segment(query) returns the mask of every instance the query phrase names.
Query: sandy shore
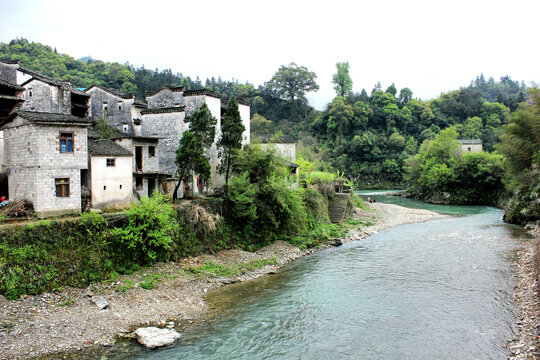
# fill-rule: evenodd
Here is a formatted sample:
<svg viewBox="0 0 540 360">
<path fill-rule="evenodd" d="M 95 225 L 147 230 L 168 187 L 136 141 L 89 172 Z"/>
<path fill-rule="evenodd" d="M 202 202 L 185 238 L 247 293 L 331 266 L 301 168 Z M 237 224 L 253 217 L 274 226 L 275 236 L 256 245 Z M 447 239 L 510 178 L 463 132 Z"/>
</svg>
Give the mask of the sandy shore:
<svg viewBox="0 0 540 360">
<path fill-rule="evenodd" d="M 22 298 L 15 301 L 9 301 L 0 296 L 0 359 L 24 359 L 62 352 L 75 351 L 113 345 L 117 336 L 129 336 L 138 326 L 150 324 L 171 327 L 179 329 L 206 316 L 209 310 L 204 301 L 205 296 L 208 292 L 230 283 L 249 280 L 277 271 L 282 265 L 317 250 L 302 250 L 283 242 L 277 242 L 254 253 L 237 250 L 222 251 L 214 255 L 204 255 L 175 262 L 160 264 L 131 276 L 124 276 L 114 282 L 98 284 L 85 289 L 67 289 L 60 292 Z M 368 213 L 357 208 L 353 216 L 366 225 L 351 230 L 343 242 L 359 240 L 386 228 L 402 224 L 427 221 L 442 215 L 425 210 L 410 209 L 388 204 L 376 203 Z M 186 267 L 203 265 L 206 261 L 227 265 L 245 263 L 251 260 L 276 258 L 276 265 L 268 265 L 233 278 L 196 277 L 185 272 Z M 159 280 L 152 290 L 141 289 L 140 284 L 150 274 Z M 110 305 L 102 311 L 92 302 L 99 296 L 107 300 Z"/>
</svg>

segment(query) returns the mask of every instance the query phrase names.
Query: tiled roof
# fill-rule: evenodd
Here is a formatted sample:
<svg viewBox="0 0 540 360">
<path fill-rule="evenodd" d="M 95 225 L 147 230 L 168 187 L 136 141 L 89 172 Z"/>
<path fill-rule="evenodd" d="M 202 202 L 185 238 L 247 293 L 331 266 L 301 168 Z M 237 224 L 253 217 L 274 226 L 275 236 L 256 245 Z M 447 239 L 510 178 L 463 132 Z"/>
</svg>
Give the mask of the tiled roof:
<svg viewBox="0 0 540 360">
<path fill-rule="evenodd" d="M 45 123 L 57 123 L 80 124 L 86 124 L 90 125 L 92 122 L 92 120 L 88 118 L 82 118 L 71 115 L 68 115 L 56 113 L 34 112 L 24 111 L 17 111 L 16 114 L 26 119 L 34 122 Z"/>
<path fill-rule="evenodd" d="M 134 105 L 140 107 L 148 108 L 146 107 L 148 107 L 148 103 L 146 101 L 139 99 L 136 98 L 133 104 Z"/>
<path fill-rule="evenodd" d="M 100 85 L 93 85 L 83 91 L 86 93 L 91 89 L 95 87 L 100 89 L 113 95 L 120 98 L 127 99 L 132 99 L 134 95 L 124 93 L 120 90 L 107 87 Z"/>
<path fill-rule="evenodd" d="M 173 92 L 180 92 L 184 91 L 184 87 L 182 86 L 167 86 L 154 91 L 145 91 L 145 95 L 148 97 L 154 96 L 155 95 L 163 90 L 167 89 Z"/>
<path fill-rule="evenodd" d="M 99 132 L 96 127 L 97 126 L 95 122 L 94 123 L 92 127 L 88 129 L 88 138 L 95 139 L 102 139 L 103 137 Z M 112 135 L 111 138 L 117 138 L 128 137 L 130 136 L 122 132 L 115 128 L 108 125 L 109 131 Z"/>
<path fill-rule="evenodd" d="M 191 96 L 197 96 L 204 95 L 213 97 L 217 98 L 221 98 L 218 94 L 212 91 L 205 89 L 196 89 L 194 90 L 185 90 L 183 94 L 184 97 Z"/>
<path fill-rule="evenodd" d="M 6 87 L 12 89 L 19 91 L 23 91 L 24 89 L 24 88 L 18 85 L 8 82 L 4 80 L 0 79 L 0 86 Z"/>
<path fill-rule="evenodd" d="M 464 145 L 482 144 L 482 140 L 480 139 L 458 139 L 458 141 L 459 141 Z"/>
<path fill-rule="evenodd" d="M 68 82 L 65 82 L 57 80 L 53 78 L 34 71 L 23 67 L 19 67 L 18 70 L 32 76 L 33 77 L 21 85 L 24 85 L 34 80 L 35 79 L 51 85 L 62 87 L 70 86 Z"/>
<path fill-rule="evenodd" d="M 178 112 L 184 112 L 185 110 L 185 106 L 180 106 L 182 107 L 174 107 L 164 108 L 150 109 L 142 110 L 141 113 L 142 115 L 149 114 L 171 113 Z"/>
<path fill-rule="evenodd" d="M 88 152 L 90 156 L 132 156 L 132 153 L 128 150 L 109 139 L 88 139 Z"/>
</svg>

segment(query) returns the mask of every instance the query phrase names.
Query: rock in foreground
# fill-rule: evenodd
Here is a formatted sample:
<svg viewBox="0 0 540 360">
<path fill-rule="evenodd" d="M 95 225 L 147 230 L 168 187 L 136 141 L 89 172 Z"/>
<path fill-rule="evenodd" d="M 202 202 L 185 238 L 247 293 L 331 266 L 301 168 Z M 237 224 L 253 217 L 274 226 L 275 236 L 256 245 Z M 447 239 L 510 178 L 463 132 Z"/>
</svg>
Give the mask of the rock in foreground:
<svg viewBox="0 0 540 360">
<path fill-rule="evenodd" d="M 177 332 L 173 330 L 169 329 L 162 329 L 154 327 L 147 327 L 145 328 L 140 328 L 135 331 L 138 341 L 144 346 L 149 349 L 152 349 L 160 347 L 168 346 L 173 344 L 180 339 L 181 335 Z"/>
</svg>

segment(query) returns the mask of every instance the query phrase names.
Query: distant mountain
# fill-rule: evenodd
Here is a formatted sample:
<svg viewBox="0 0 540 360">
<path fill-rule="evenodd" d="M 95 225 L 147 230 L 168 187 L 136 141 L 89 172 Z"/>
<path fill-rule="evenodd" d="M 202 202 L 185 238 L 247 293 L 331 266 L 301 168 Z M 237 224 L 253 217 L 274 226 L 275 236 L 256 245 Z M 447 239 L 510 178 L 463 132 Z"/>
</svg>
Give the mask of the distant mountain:
<svg viewBox="0 0 540 360">
<path fill-rule="evenodd" d="M 84 57 L 83 57 L 79 59 L 78 60 L 82 62 L 87 64 L 92 61 L 95 60 L 90 56 L 86 56 Z"/>
</svg>

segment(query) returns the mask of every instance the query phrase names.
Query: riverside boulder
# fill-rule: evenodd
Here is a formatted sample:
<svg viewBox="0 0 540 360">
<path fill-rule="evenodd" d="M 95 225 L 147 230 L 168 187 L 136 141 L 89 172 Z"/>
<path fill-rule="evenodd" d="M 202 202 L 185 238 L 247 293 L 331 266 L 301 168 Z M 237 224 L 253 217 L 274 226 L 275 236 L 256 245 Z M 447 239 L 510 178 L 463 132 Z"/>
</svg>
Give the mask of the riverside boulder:
<svg viewBox="0 0 540 360">
<path fill-rule="evenodd" d="M 149 349 L 153 349 L 161 347 L 168 346 L 173 344 L 181 338 L 181 334 L 171 329 L 162 329 L 155 327 L 146 327 L 144 328 L 140 328 L 135 331 L 135 335 L 137 336 L 137 340 L 144 346 Z"/>
</svg>

